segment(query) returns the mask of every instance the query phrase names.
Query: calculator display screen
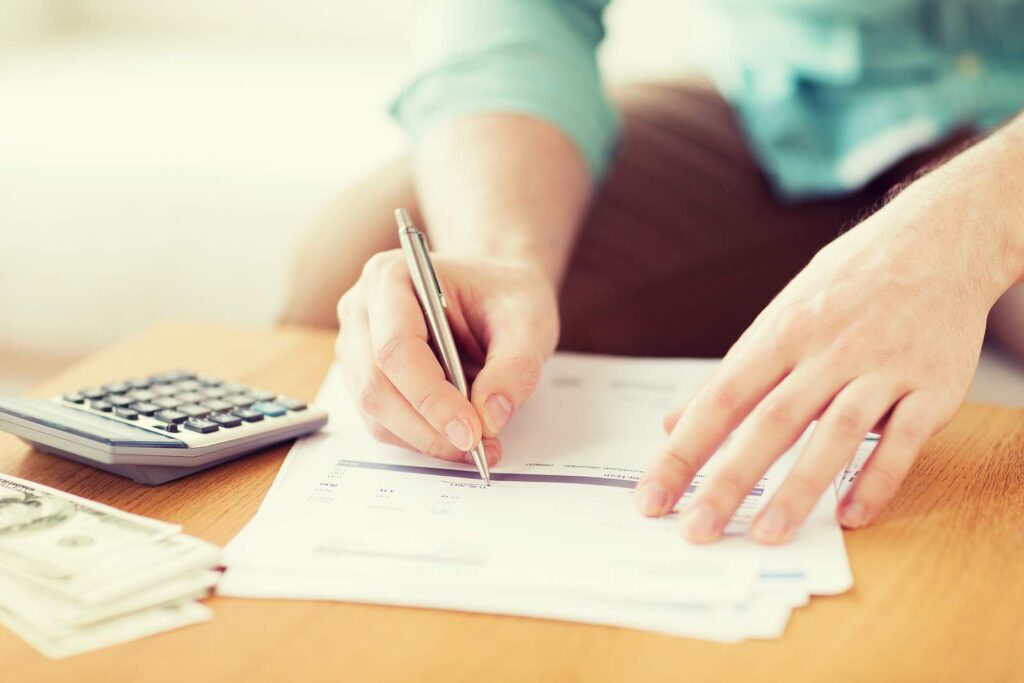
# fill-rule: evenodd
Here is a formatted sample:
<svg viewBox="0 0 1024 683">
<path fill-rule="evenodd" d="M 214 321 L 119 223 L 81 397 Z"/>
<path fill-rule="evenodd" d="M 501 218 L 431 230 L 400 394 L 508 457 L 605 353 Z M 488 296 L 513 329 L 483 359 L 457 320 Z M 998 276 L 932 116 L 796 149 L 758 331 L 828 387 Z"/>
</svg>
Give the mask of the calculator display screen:
<svg viewBox="0 0 1024 683">
<path fill-rule="evenodd" d="M 0 416 L 7 415 L 36 423 L 43 427 L 72 434 L 89 439 L 114 446 L 133 446 L 179 448 L 188 447 L 184 442 L 174 438 L 92 414 L 65 407 L 45 399 L 13 398 L 15 399 L 0 399 Z"/>
</svg>

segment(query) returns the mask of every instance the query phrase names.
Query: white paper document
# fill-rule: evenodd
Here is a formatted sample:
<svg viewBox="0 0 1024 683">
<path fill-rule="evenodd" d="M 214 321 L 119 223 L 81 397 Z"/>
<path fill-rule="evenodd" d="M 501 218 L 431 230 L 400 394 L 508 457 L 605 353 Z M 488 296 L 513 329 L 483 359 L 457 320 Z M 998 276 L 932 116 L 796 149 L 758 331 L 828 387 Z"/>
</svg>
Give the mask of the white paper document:
<svg viewBox="0 0 1024 683">
<path fill-rule="evenodd" d="M 645 519 L 633 509 L 633 487 L 664 442 L 661 418 L 696 389 L 715 367 L 716 361 L 631 359 L 559 354 L 547 363 L 538 390 L 502 434 L 503 460 L 492 470 L 492 486 L 484 487 L 473 466 L 445 462 L 373 441 L 344 392 L 337 366 L 330 373 L 317 400 L 332 416 L 328 429 L 295 445 L 256 516 L 225 549 L 226 574 L 217 592 L 235 596 L 343 600 L 512 614 L 623 626 L 722 641 L 781 636 L 792 608 L 805 604 L 810 595 L 841 593 L 853 584 L 840 530 L 834 519 L 835 490 L 828 490 L 795 540 L 784 547 L 760 547 L 745 536 L 746 525 L 769 498 L 795 460 L 800 444 L 778 461 L 746 498 L 722 541 L 706 546 L 689 545 L 680 537 L 674 514 L 662 519 Z M 687 497 L 701 485 L 699 474 Z"/>
</svg>

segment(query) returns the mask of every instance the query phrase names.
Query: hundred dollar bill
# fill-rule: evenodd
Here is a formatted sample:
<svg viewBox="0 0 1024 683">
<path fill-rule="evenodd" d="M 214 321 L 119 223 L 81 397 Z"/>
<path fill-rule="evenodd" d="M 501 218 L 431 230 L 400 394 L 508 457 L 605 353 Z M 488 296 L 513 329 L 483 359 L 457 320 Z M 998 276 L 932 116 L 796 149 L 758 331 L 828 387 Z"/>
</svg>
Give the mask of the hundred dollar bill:
<svg viewBox="0 0 1024 683">
<path fill-rule="evenodd" d="M 0 558 L 8 563 L 21 564 L 33 573 L 52 578 L 68 577 L 82 571 L 117 552 L 133 545 L 149 544 L 178 533 L 181 527 L 121 511 L 111 507 L 8 475 L 0 474 Z"/>
<path fill-rule="evenodd" d="M 85 604 L 70 600 L 39 587 L 0 573 L 0 607 L 36 630 L 49 636 L 60 636 L 79 628 L 142 610 L 186 599 L 200 599 L 207 596 L 220 578 L 220 572 L 208 570 L 197 570 L 159 583 L 129 594 L 121 598 L 98 605 Z"/>
<path fill-rule="evenodd" d="M 132 613 L 84 627 L 73 629 L 59 635 L 53 635 L 43 632 L 0 607 L 0 622 L 47 657 L 60 658 L 106 647 L 189 625 L 206 621 L 212 618 L 212 612 L 207 606 L 191 601 L 181 601 Z"/>
<path fill-rule="evenodd" d="M 0 572 L 66 600 L 82 605 L 100 606 L 146 588 L 188 573 L 218 566 L 222 551 L 219 547 L 189 535 L 177 535 L 137 548 L 125 549 L 101 560 L 81 573 L 67 577 L 45 577 L 27 570 L 21 564 L 4 562 L 0 556 Z"/>
</svg>

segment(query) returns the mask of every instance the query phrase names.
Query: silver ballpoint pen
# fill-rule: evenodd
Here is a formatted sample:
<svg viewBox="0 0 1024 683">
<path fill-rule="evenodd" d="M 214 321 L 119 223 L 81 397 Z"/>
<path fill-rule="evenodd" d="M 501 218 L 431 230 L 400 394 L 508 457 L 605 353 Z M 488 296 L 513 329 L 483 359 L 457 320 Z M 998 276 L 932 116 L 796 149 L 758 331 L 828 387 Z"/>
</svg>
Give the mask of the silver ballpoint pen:
<svg viewBox="0 0 1024 683">
<path fill-rule="evenodd" d="M 405 255 L 416 294 L 425 317 L 435 349 L 449 381 L 468 399 L 469 393 L 466 379 L 446 313 L 447 304 L 431 260 L 425 235 L 415 227 L 407 210 L 402 208 L 395 210 L 400 242 Z M 489 487 L 490 475 L 482 440 L 470 452 L 481 478 Z"/>
</svg>

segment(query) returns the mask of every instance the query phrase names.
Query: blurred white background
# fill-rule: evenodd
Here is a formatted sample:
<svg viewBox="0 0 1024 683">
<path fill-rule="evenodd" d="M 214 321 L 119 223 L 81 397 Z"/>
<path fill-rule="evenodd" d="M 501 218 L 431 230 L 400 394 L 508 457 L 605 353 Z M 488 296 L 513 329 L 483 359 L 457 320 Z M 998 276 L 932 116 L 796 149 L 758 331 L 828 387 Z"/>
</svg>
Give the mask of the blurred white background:
<svg viewBox="0 0 1024 683">
<path fill-rule="evenodd" d="M 72 360 L 163 317 L 183 317 L 231 323 L 272 324 L 281 306 L 293 245 L 319 210 L 345 185 L 402 150 L 403 136 L 384 111 L 410 70 L 406 45 L 414 0 L 51 0 L 0 0 L 0 392 L 18 391 Z M 601 55 L 609 79 L 650 78 L 677 71 L 685 60 L 685 3 L 656 0 L 617 0 L 609 16 L 609 39 Z M 973 399 L 1024 405 L 1024 378 L 1007 362 L 994 355 L 986 359 Z"/>
</svg>

